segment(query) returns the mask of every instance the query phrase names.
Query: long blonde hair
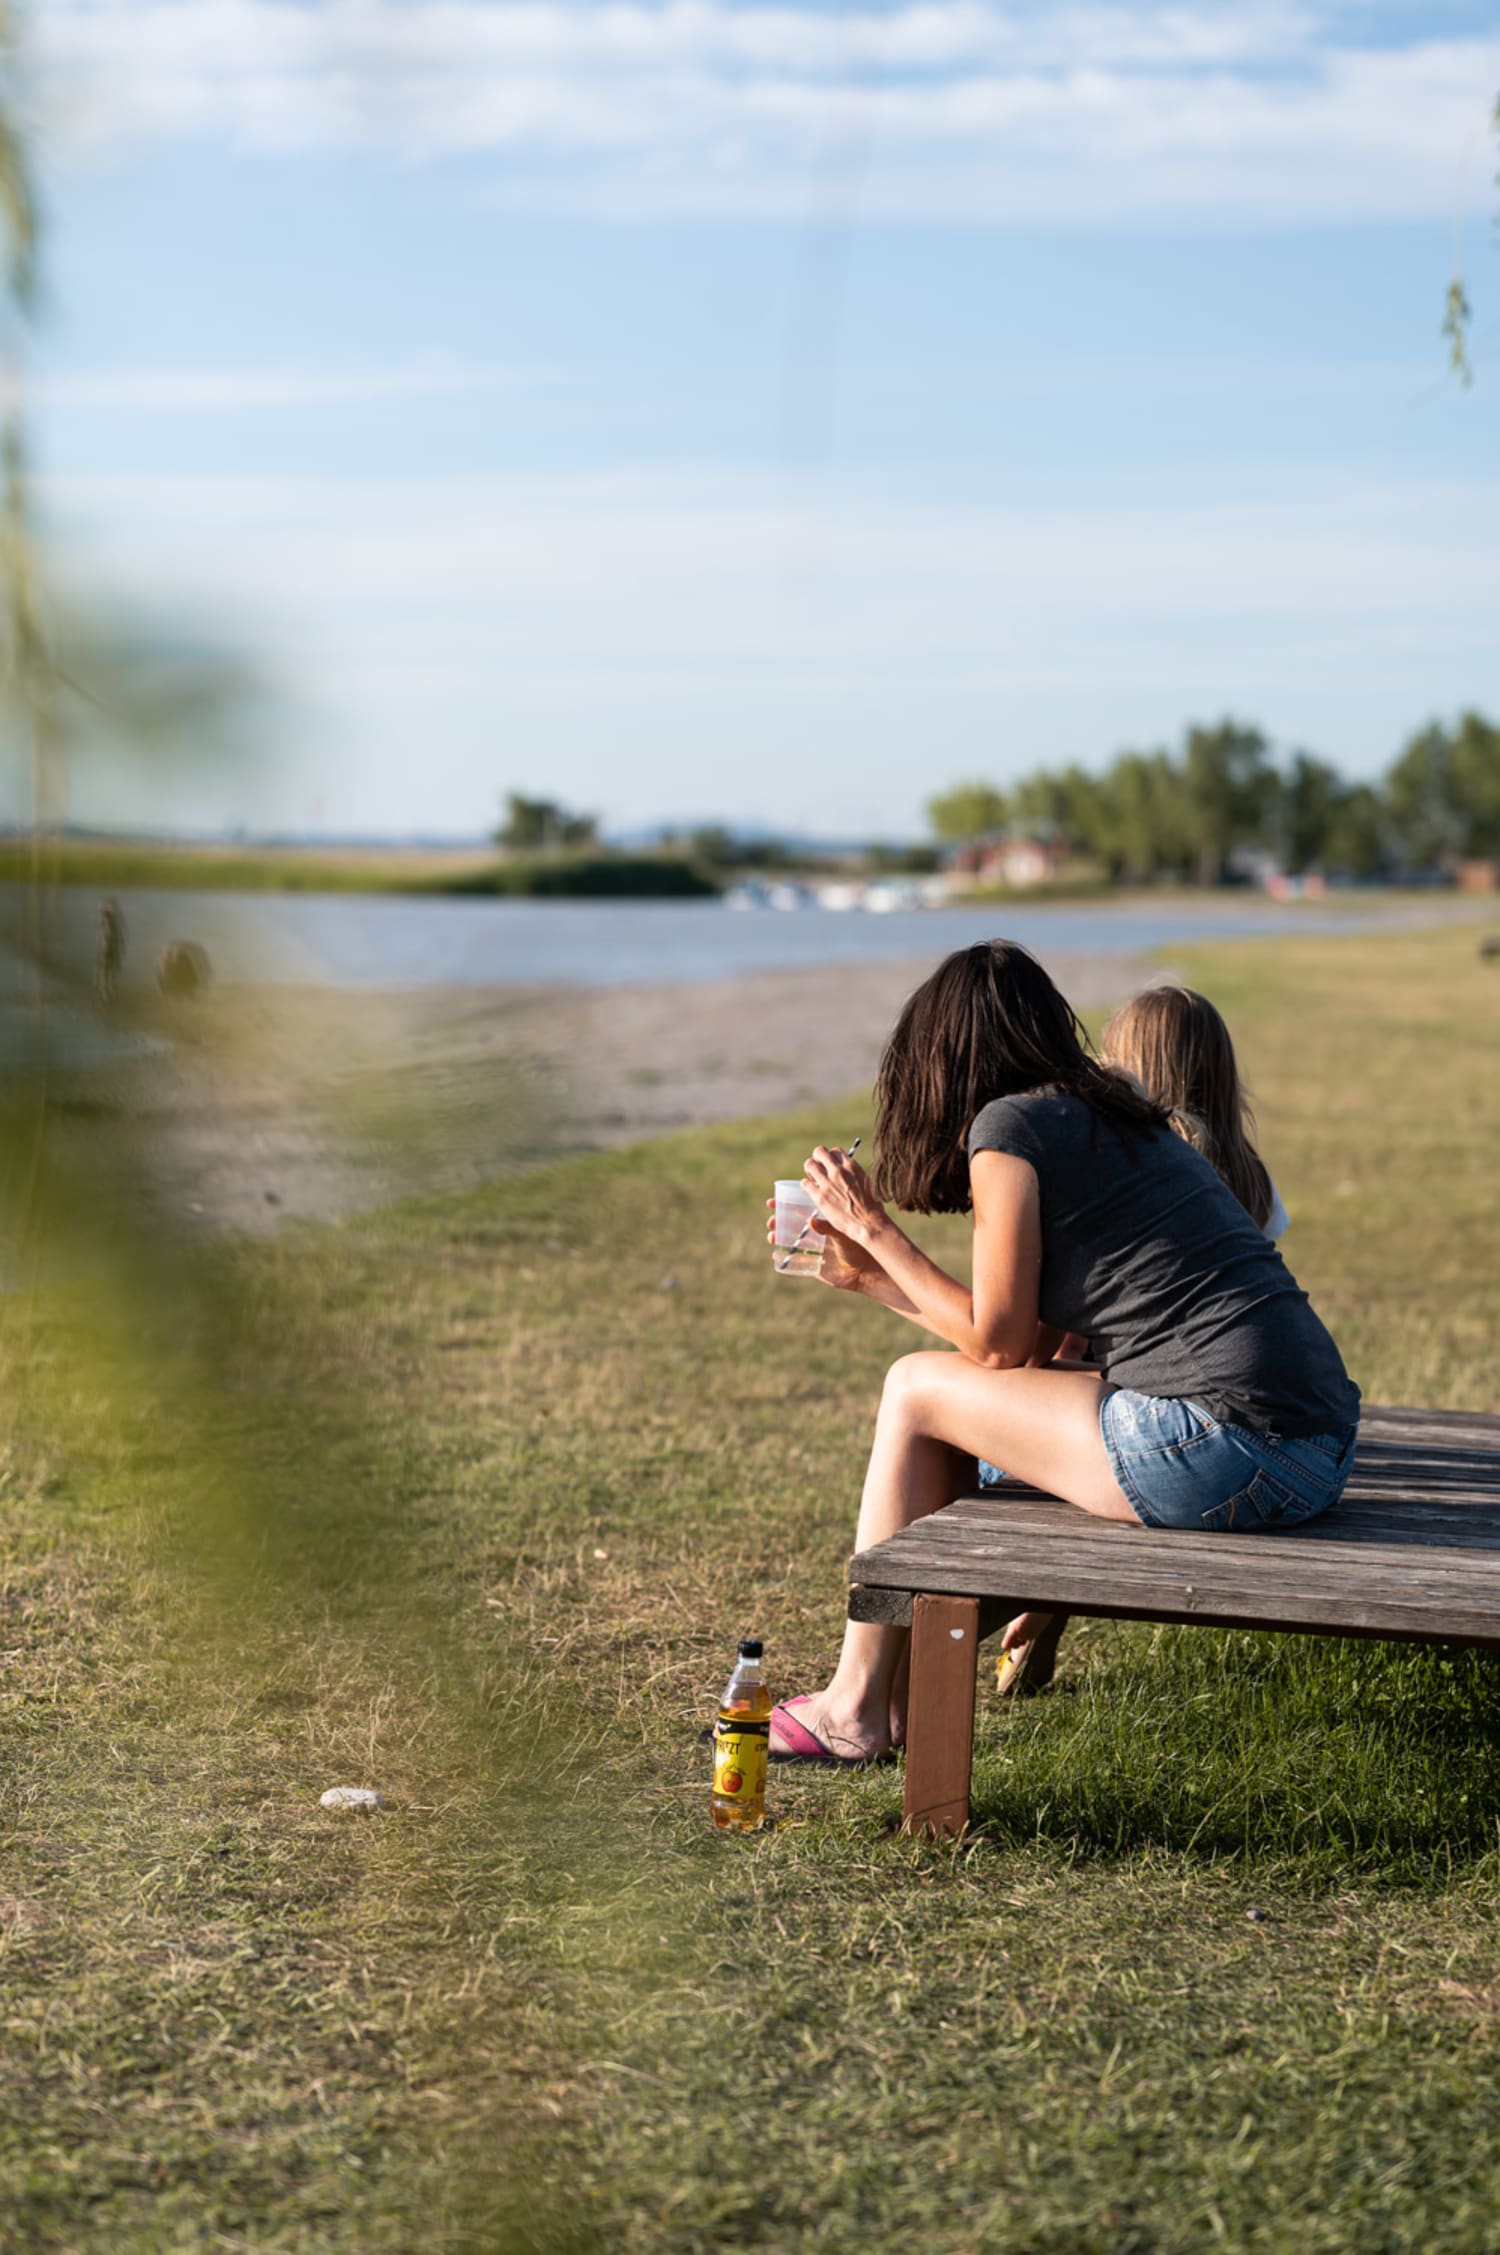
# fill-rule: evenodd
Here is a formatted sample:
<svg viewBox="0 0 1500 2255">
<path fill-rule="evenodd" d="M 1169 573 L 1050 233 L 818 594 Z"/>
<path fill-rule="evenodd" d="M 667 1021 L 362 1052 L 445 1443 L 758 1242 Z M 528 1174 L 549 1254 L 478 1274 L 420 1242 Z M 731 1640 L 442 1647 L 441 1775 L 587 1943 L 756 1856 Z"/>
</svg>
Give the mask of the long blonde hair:
<svg viewBox="0 0 1500 2255">
<path fill-rule="evenodd" d="M 1177 984 L 1164 984 L 1147 989 L 1121 1008 L 1106 1026 L 1100 1051 L 1107 1062 L 1127 1070 L 1167 1112 L 1174 1131 L 1200 1150 L 1260 1227 L 1264 1227 L 1274 1202 L 1270 1178 L 1253 1140 L 1253 1114 L 1239 1075 L 1231 1037 L 1220 1013 L 1204 996 Z"/>
</svg>

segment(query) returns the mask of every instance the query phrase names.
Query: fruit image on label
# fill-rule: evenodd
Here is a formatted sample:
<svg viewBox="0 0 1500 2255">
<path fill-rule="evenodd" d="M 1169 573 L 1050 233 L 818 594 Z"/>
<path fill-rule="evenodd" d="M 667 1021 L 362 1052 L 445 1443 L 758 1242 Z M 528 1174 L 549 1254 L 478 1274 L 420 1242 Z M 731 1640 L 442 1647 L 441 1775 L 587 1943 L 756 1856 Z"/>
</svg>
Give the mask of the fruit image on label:
<svg viewBox="0 0 1500 2255">
<path fill-rule="evenodd" d="M 765 1789 L 769 1731 L 768 1724 L 761 1724 L 759 1729 L 742 1727 L 727 1731 L 721 1726 L 716 1734 L 713 1791 L 726 1797 L 754 1801 Z"/>
</svg>

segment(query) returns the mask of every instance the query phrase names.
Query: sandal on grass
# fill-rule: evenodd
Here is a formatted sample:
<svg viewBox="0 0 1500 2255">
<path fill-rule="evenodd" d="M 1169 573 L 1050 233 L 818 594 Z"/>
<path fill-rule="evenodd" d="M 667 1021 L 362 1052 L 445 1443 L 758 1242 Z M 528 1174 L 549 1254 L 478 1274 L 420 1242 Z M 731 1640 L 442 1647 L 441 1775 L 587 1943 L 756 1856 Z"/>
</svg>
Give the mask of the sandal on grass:
<svg viewBox="0 0 1500 2255">
<path fill-rule="evenodd" d="M 861 1770 L 887 1763 L 895 1758 L 894 1747 L 879 1755 L 868 1757 L 839 1755 L 797 1718 L 791 1710 L 806 1703 L 811 1695 L 799 1695 L 773 1708 L 771 1720 L 785 1742 L 784 1748 L 771 1747 L 768 1758 L 771 1763 L 834 1767 L 846 1770 Z"/>
<path fill-rule="evenodd" d="M 1028 1641 L 1002 1653 L 997 1660 L 996 1687 L 998 1696 L 1012 1698 L 1035 1696 L 1049 1687 L 1053 1681 L 1058 1646 L 1069 1617 L 1065 1613 L 1046 1616 L 1046 1626 Z"/>
</svg>

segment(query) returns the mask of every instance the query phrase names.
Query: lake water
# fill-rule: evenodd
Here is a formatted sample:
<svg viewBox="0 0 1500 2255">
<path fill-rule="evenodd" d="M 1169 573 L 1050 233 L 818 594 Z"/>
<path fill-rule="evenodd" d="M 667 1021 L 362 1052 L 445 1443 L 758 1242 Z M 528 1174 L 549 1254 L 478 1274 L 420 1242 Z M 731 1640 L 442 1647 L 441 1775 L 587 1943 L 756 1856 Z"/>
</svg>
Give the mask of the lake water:
<svg viewBox="0 0 1500 2255">
<path fill-rule="evenodd" d="M 717 981 L 750 972 L 873 960 L 934 960 L 954 948 L 1003 933 L 1045 956 L 1074 951 L 1121 953 L 1212 938 L 1372 928 L 1390 915 L 1366 896 L 1343 910 L 1230 902 L 1037 907 L 1011 905 L 889 912 L 733 911 L 716 902 L 655 903 L 525 902 L 354 895 L 243 895 L 125 890 L 119 894 L 127 933 L 127 979 L 149 979 L 161 946 L 173 939 L 195 940 L 208 950 L 216 980 L 377 988 L 504 984 L 592 986 Z M 48 903 L 55 947 L 82 970 L 93 963 L 98 895 L 69 887 Z M 11 888 L 0 888 L 0 941 L 16 935 L 22 903 Z"/>
</svg>

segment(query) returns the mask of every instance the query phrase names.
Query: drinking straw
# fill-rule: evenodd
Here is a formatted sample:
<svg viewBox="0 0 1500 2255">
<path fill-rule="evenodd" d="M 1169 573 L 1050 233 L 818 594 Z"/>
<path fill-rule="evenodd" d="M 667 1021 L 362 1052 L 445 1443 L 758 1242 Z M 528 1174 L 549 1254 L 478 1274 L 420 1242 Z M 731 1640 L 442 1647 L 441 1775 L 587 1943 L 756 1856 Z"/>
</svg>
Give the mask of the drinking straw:
<svg viewBox="0 0 1500 2255">
<path fill-rule="evenodd" d="M 818 1216 L 814 1212 L 791 1245 L 785 1249 L 785 1258 L 775 1261 L 775 1266 L 778 1272 L 783 1272 L 788 1268 L 791 1258 L 801 1246 Z M 856 1136 L 845 1154 L 851 1156 L 859 1147 L 863 1137 Z"/>
</svg>

